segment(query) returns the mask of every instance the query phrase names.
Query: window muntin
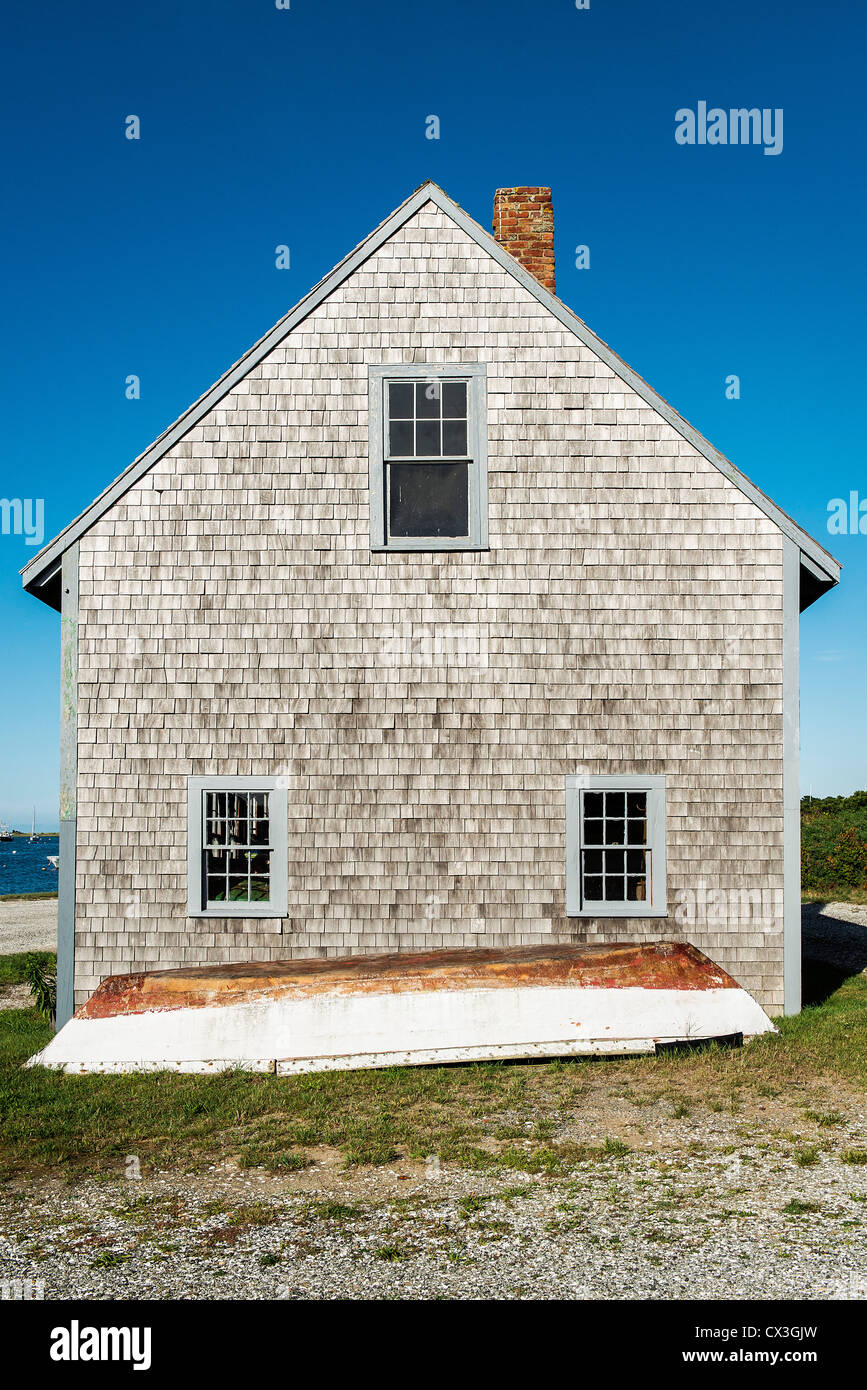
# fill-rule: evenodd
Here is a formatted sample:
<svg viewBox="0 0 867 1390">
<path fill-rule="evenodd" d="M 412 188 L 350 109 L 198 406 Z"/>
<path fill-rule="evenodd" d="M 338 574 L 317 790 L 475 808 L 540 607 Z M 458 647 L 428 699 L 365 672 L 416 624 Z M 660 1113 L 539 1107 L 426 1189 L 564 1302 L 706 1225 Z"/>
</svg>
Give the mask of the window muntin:
<svg viewBox="0 0 867 1390">
<path fill-rule="evenodd" d="M 566 912 L 571 916 L 624 917 L 666 916 L 666 857 L 665 776 L 658 774 L 576 774 L 566 776 Z"/>
<path fill-rule="evenodd" d="M 270 838 L 271 817 L 268 791 L 229 791 L 203 791 L 203 854 L 204 902 L 207 907 L 228 903 L 270 902 L 272 845 Z"/>
<path fill-rule="evenodd" d="M 370 455 L 371 540 L 372 549 L 422 550 L 487 548 L 487 467 L 484 428 L 486 374 L 483 363 L 450 367 L 421 364 L 370 367 L 371 428 Z"/>
</svg>

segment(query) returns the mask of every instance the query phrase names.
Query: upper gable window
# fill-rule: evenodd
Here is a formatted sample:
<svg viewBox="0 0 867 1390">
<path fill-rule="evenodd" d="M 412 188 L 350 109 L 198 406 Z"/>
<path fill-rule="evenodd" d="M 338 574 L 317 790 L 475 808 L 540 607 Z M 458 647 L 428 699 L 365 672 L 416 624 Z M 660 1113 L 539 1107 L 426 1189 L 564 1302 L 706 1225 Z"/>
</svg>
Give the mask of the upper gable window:
<svg viewBox="0 0 867 1390">
<path fill-rule="evenodd" d="M 479 549 L 487 547 L 487 478 L 485 424 L 485 368 L 482 363 L 465 366 L 433 367 L 421 365 L 371 367 L 371 430 L 370 451 L 371 547 L 401 550 Z"/>
</svg>

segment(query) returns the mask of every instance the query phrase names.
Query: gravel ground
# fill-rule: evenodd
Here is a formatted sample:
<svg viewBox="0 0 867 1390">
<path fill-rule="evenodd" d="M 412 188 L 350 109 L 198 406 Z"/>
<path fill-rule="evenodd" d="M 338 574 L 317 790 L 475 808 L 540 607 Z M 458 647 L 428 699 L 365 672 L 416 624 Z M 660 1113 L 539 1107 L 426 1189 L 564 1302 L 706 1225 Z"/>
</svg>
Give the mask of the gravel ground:
<svg viewBox="0 0 867 1390">
<path fill-rule="evenodd" d="M 810 1169 L 749 1143 L 737 1150 L 631 1155 L 580 1168 L 568 1178 L 411 1172 L 404 1167 L 329 1180 L 276 1194 L 270 1174 L 212 1172 L 190 1179 L 95 1182 L 7 1190 L 0 1219 L 0 1280 L 42 1280 L 45 1298 L 204 1299 L 686 1299 L 867 1299 L 867 1168 L 843 1164 L 838 1153 L 825 1153 Z"/>
<path fill-rule="evenodd" d="M 14 954 L 31 950 L 55 950 L 57 945 L 57 899 L 32 901 L 0 901 L 0 955 Z"/>
</svg>

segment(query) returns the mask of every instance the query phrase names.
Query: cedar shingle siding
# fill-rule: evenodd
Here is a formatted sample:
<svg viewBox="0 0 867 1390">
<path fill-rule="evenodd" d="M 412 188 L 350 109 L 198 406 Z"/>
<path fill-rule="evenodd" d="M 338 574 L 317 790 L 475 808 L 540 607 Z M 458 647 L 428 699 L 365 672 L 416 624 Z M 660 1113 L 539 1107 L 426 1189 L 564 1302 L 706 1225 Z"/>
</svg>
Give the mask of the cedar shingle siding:
<svg viewBox="0 0 867 1390">
<path fill-rule="evenodd" d="M 108 974 L 139 968 L 398 949 L 686 937 L 725 967 L 772 1013 L 782 1008 L 782 535 L 774 523 L 431 202 L 345 281 L 80 539 L 80 665 L 76 1005 Z M 368 365 L 409 361 L 487 364 L 490 552 L 370 554 L 368 479 Z M 780 904 L 765 927 L 688 925 L 669 918 L 588 921 L 565 917 L 565 773 L 664 773 L 667 779 L 669 904 L 683 891 L 762 889 Z M 186 917 L 186 777 L 215 774 L 286 776 L 288 789 L 289 913 L 287 920 L 197 920 Z"/>
</svg>

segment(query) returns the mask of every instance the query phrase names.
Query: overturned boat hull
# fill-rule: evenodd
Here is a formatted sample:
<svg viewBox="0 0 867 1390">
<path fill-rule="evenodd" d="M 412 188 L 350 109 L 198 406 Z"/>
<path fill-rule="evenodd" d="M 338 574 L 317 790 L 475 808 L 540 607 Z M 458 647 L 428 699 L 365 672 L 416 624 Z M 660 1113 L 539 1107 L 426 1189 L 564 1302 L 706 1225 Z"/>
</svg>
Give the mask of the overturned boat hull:
<svg viewBox="0 0 867 1390">
<path fill-rule="evenodd" d="M 688 944 L 663 942 L 645 945 L 573 946 L 449 951 L 188 968 L 108 977 L 30 1065 L 42 1065 L 70 1073 L 155 1071 L 216 1072 L 230 1068 L 286 1073 L 487 1060 L 651 1052 L 660 1046 L 714 1039 L 738 1040 L 774 1030 L 763 1010 L 728 974 Z"/>
</svg>

